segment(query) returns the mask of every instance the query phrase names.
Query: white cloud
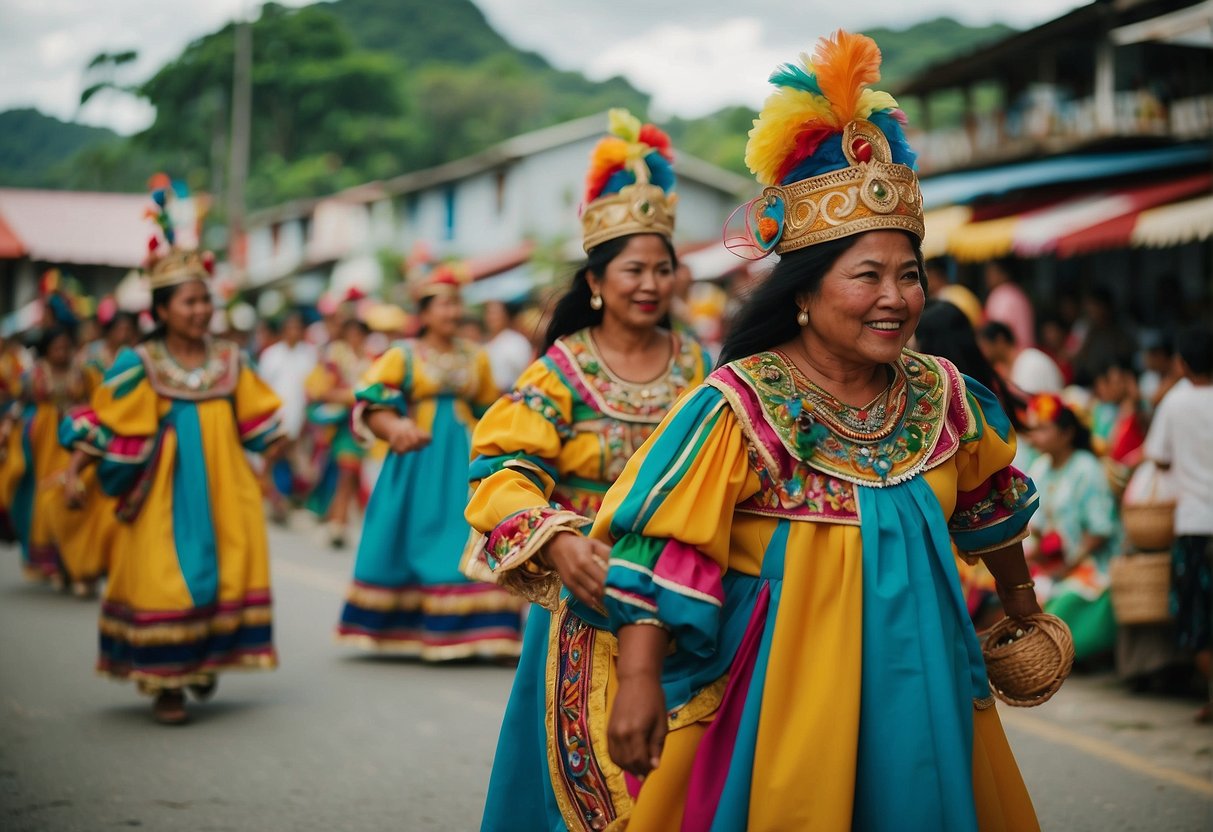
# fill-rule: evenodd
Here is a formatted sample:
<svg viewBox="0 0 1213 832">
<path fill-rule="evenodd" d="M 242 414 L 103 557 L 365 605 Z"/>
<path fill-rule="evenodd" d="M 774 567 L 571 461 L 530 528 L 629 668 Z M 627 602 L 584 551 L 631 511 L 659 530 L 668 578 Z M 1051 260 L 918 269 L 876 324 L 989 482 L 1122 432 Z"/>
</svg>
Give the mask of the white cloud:
<svg viewBox="0 0 1213 832">
<path fill-rule="evenodd" d="M 620 73 L 654 96 L 655 110 L 682 115 L 698 115 L 730 103 L 758 104 L 766 93 L 765 77 L 776 64 L 791 59 L 823 33 L 840 26 L 860 30 L 877 25 L 899 27 L 940 15 L 949 15 L 973 25 L 1000 21 L 1023 27 L 1038 24 L 1085 3 L 1080 0 L 1018 0 L 1014 3 L 977 3 L 959 0 L 870 0 L 848 3 L 831 0 L 769 0 L 756 7 L 739 7 L 736 0 L 609 0 L 474 0 L 498 30 L 518 46 L 536 51 L 560 67 L 585 71 L 595 78 Z M 31 105 L 62 118 L 74 118 L 131 132 L 149 124 L 152 114 L 146 106 L 117 95 L 101 95 L 77 114 L 85 64 L 98 52 L 135 48 L 141 56 L 124 81 L 142 81 L 194 39 L 220 27 L 239 13 L 249 14 L 259 6 L 258 0 L 162 0 L 154 5 L 141 0 L 0 0 L 0 109 Z M 308 0 L 279 0 L 289 6 L 305 5 Z"/>
</svg>

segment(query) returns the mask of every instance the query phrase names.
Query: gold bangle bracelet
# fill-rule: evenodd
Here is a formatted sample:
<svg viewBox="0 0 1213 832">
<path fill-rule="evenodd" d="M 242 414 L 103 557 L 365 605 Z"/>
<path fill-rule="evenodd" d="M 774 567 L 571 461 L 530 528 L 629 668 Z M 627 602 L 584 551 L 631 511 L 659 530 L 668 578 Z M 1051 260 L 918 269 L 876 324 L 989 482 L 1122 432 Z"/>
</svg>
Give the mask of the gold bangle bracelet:
<svg viewBox="0 0 1213 832">
<path fill-rule="evenodd" d="M 1029 580 L 1029 581 L 1011 586 L 1006 588 L 1009 591 L 1019 591 L 1030 590 L 1034 588 L 1035 584 L 1034 580 Z"/>
</svg>

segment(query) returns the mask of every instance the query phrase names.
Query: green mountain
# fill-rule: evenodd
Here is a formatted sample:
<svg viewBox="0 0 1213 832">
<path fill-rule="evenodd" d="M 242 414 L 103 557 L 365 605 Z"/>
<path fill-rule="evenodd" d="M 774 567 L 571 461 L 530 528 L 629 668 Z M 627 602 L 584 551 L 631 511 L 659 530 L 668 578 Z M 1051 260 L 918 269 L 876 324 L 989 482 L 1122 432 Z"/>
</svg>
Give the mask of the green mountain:
<svg viewBox="0 0 1213 832">
<path fill-rule="evenodd" d="M 650 98 L 620 77 L 599 82 L 553 67 L 539 55 L 515 48 L 493 28 L 471 0 L 331 0 L 296 9 L 267 2 L 253 25 L 253 108 L 247 200 L 253 209 L 392 176 L 465 156 L 517 134 L 620 105 L 645 114 Z M 131 137 L 57 121 L 28 110 L 0 114 L 0 183 L 49 187 L 140 190 L 151 172 L 162 168 L 213 194 L 222 210 L 233 68 L 234 26 L 230 24 L 193 42 L 142 84 L 118 88 L 150 102 L 158 114 L 148 130 Z M 970 51 L 1013 30 L 1001 25 L 973 29 L 943 17 L 901 31 L 873 30 L 885 53 L 885 84 L 891 85 L 940 59 Z M 678 148 L 744 174 L 744 142 L 754 113 L 746 107 L 731 107 L 701 119 L 671 119 L 667 125 Z"/>
<path fill-rule="evenodd" d="M 31 108 L 23 108 L 0 112 L 0 187 L 37 186 L 43 183 L 50 170 L 86 147 L 108 145 L 120 142 L 122 138 L 111 130 L 62 121 Z"/>
</svg>

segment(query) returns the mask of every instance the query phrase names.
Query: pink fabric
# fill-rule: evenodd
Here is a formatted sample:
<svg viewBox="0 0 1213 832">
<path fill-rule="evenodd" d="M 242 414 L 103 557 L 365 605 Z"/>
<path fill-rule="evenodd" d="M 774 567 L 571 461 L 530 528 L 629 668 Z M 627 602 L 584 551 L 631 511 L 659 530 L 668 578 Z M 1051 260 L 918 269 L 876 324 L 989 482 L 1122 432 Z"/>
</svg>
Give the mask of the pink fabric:
<svg viewBox="0 0 1213 832">
<path fill-rule="evenodd" d="M 730 766 L 765 627 L 770 601 L 769 585 L 764 583 L 756 600 L 755 607 L 730 671 L 730 675 L 722 701 L 713 721 L 706 731 L 697 749 L 690 779 L 681 829 L 685 832 L 694 832 L 710 828 L 721 797 Z"/>
<path fill-rule="evenodd" d="M 678 585 L 708 596 L 723 604 L 724 598 L 720 574 L 720 568 L 716 563 L 693 547 L 671 538 L 663 549 L 654 566 L 654 575 Z"/>
<path fill-rule="evenodd" d="M 726 384 L 737 392 L 748 420 L 759 440 L 780 466 L 780 472 L 785 479 L 789 476 L 794 466 L 794 461 L 777 434 L 767 421 L 763 409 L 754 392 L 730 367 L 726 366 L 715 372 L 712 376 Z"/>
<path fill-rule="evenodd" d="M 987 298 L 984 311 L 987 320 L 1003 322 L 1014 332 L 1017 345 L 1021 348 L 1035 347 L 1035 331 L 1034 312 L 1030 301 L 1023 289 L 1016 284 L 1008 282 L 995 287 Z"/>
<path fill-rule="evenodd" d="M 567 353 L 555 344 L 545 355 L 555 364 L 567 381 L 573 385 L 582 403 L 597 410 L 597 400 L 583 381 L 578 369 L 571 360 Z"/>
</svg>

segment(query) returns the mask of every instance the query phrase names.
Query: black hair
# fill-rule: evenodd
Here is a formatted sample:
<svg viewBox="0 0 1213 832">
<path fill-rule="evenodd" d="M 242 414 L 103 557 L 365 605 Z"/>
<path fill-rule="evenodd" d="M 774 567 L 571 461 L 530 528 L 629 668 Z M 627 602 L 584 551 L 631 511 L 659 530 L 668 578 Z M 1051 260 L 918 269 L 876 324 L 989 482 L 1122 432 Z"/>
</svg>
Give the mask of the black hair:
<svg viewBox="0 0 1213 832">
<path fill-rule="evenodd" d="M 940 300 L 928 300 L 915 332 L 917 348 L 920 352 L 948 359 L 963 373 L 979 382 L 991 391 L 999 401 L 1014 427 L 1020 431 L 1023 427 L 1018 414 L 1026 403 L 1012 392 L 1002 378 L 986 358 L 979 346 L 972 326 L 967 316 L 956 305 Z"/>
<path fill-rule="evenodd" d="M 102 335 L 109 335 L 114 329 L 118 325 L 123 322 L 129 323 L 132 327 L 138 330 L 138 321 L 136 316 L 129 312 L 121 311 L 117 311 L 101 328 Z"/>
<path fill-rule="evenodd" d="M 150 312 L 155 326 L 140 339 L 141 343 L 162 339 L 166 333 L 166 326 L 160 314 L 159 309 L 169 304 L 176 292 L 182 284 L 164 286 L 153 289 L 151 295 Z"/>
<path fill-rule="evenodd" d="M 637 235 L 633 234 L 605 241 L 588 252 L 586 263 L 574 274 L 570 287 L 556 303 L 544 340 L 543 352 L 545 352 L 560 338 L 590 327 L 599 325 L 603 319 L 603 310 L 593 310 L 590 305 L 592 294 L 587 275 L 592 273 L 602 279 L 610 263 L 623 252 L 630 240 Z M 679 265 L 673 244 L 664 236 L 658 235 L 667 249 L 674 268 Z M 669 328 L 670 323 L 667 315 L 659 325 Z"/>
<path fill-rule="evenodd" d="M 342 322 L 338 331 L 343 331 L 352 326 L 361 330 L 364 335 L 369 335 L 371 330 L 368 324 L 364 321 L 355 317 L 351 317 Z"/>
<path fill-rule="evenodd" d="M 1081 421 L 1072 408 L 1067 405 L 1063 405 L 1058 412 L 1053 422 L 1060 431 L 1072 431 L 1071 446 L 1077 450 L 1092 451 L 1091 438 L 1091 432 Z"/>
<path fill-rule="evenodd" d="M 1207 326 L 1201 325 L 1194 325 L 1185 328 L 1178 333 L 1175 340 L 1175 350 L 1192 374 L 1200 376 L 1206 376 L 1213 375 L 1213 334 Z"/>
<path fill-rule="evenodd" d="M 783 256 L 769 275 L 747 297 L 731 324 L 729 333 L 722 346 L 718 366 L 772 349 L 797 337 L 801 327 L 797 321 L 798 308 L 796 298 L 801 295 L 813 295 L 819 290 L 823 278 L 839 257 L 857 242 L 859 235 L 852 235 L 799 249 Z M 919 269 L 920 282 L 925 283 L 925 268 L 918 239 L 908 234 Z"/>
<path fill-rule="evenodd" d="M 76 339 L 75 331 L 70 328 L 62 326 L 52 326 L 41 333 L 36 346 L 37 352 L 40 358 L 46 358 L 52 343 L 61 337 L 67 337 L 71 342 L 74 347 Z"/>
<path fill-rule="evenodd" d="M 1117 355 L 1104 358 L 1095 365 L 1092 374 L 1092 379 L 1099 379 L 1114 370 L 1118 370 L 1132 374 L 1136 379 L 1137 371 L 1131 358 L 1126 355 Z"/>
<path fill-rule="evenodd" d="M 978 336 L 981 340 L 997 342 L 998 341 L 1004 341 L 1014 345 L 1017 343 L 1013 330 L 1006 324 L 1000 321 L 993 320 L 985 323 L 979 331 Z"/>
</svg>

